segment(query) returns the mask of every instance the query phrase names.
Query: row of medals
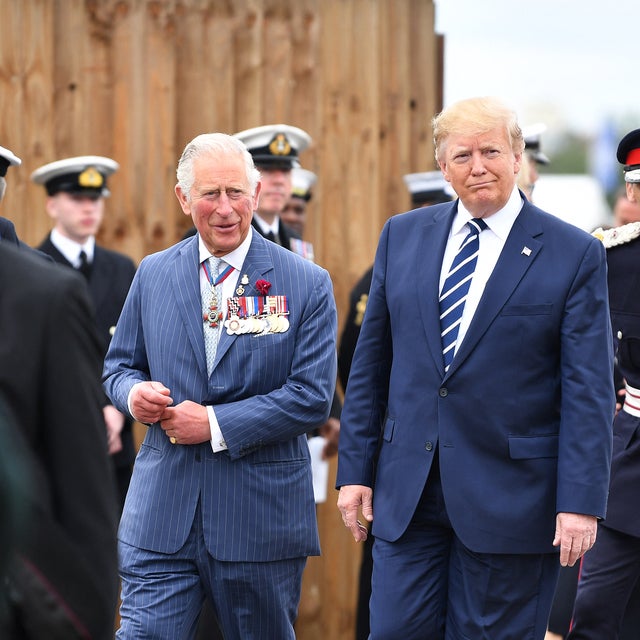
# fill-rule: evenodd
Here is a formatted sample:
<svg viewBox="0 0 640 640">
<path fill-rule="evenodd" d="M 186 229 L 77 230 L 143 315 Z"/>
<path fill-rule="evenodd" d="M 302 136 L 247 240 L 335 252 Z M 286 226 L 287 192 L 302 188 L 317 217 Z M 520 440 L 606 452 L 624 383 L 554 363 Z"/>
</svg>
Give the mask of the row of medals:
<svg viewBox="0 0 640 640">
<path fill-rule="evenodd" d="M 255 316 L 244 318 L 234 315 L 230 316 L 224 323 L 227 333 L 231 335 L 251 334 L 264 335 L 271 333 L 282 333 L 287 331 L 289 327 L 289 322 L 286 316 L 282 315 L 270 314 L 263 316 Z"/>
<path fill-rule="evenodd" d="M 271 314 L 241 318 L 237 315 L 233 314 L 224 323 L 228 335 L 237 335 L 248 334 L 265 335 L 271 333 L 282 333 L 287 331 L 289 327 L 289 321 L 285 315 Z M 208 312 L 204 314 L 203 320 L 209 323 L 210 328 L 217 328 L 223 317 L 221 310 L 219 309 L 217 296 L 214 292 L 212 296 Z"/>
</svg>

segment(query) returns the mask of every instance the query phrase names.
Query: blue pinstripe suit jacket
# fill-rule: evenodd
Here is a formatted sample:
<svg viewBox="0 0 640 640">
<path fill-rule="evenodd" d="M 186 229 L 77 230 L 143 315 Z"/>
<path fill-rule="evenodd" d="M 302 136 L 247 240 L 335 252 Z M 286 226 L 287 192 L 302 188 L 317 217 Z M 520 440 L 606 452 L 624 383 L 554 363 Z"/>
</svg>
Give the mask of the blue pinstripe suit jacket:
<svg viewBox="0 0 640 640">
<path fill-rule="evenodd" d="M 244 295 L 258 295 L 254 284 L 261 278 L 272 283 L 269 295 L 287 295 L 290 327 L 287 332 L 264 335 L 228 335 L 223 329 L 211 377 L 207 376 L 198 270 L 198 237 L 192 237 L 159 253 L 148 256 L 140 264 L 105 360 L 104 381 L 106 391 L 116 406 L 126 412 L 129 391 L 137 381 L 157 380 L 169 388 L 175 405 L 186 400 L 213 405 L 229 451 L 213 454 L 209 441 L 195 446 L 172 446 L 158 424 L 150 426 L 137 457 L 118 536 L 129 545 L 165 553 L 175 552 L 183 545 L 192 526 L 197 503 L 201 502 L 205 539 L 209 552 L 217 559 L 227 561 L 265 561 L 319 554 L 319 545 L 306 433 L 324 422 L 328 416 L 336 379 L 336 348 L 337 318 L 330 277 L 324 269 L 254 234 L 242 272 L 250 279 Z"/>
</svg>

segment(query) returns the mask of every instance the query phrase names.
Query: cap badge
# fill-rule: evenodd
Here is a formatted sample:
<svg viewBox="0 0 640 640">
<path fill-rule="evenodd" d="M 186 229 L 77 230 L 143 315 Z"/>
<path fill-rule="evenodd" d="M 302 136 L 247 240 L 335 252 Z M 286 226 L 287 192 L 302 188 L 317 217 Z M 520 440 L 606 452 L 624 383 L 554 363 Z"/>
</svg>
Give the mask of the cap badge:
<svg viewBox="0 0 640 640">
<path fill-rule="evenodd" d="M 103 176 L 93 167 L 89 167 L 80 174 L 78 178 L 78 183 L 81 187 L 88 188 L 99 188 L 103 186 L 104 180 Z"/>
<path fill-rule="evenodd" d="M 270 152 L 274 155 L 281 155 L 285 156 L 290 155 L 291 151 L 291 147 L 284 133 L 278 133 L 269 146 Z"/>
</svg>

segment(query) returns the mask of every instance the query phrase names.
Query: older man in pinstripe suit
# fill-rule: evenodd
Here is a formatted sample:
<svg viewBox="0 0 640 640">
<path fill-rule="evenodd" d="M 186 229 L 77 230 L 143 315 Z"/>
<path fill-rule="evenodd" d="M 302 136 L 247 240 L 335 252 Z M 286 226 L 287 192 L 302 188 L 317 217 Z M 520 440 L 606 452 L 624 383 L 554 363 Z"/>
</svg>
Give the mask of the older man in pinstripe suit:
<svg viewBox="0 0 640 640">
<path fill-rule="evenodd" d="M 117 638 L 193 638 L 203 599 L 210 597 L 226 639 L 292 639 L 305 557 L 319 553 L 309 456 L 305 433 L 326 421 L 334 389 L 336 370 L 336 310 L 328 272 L 252 232 L 251 220 L 260 192 L 259 175 L 243 142 L 223 134 L 203 134 L 187 145 L 178 164 L 176 193 L 184 213 L 191 216 L 199 234 L 141 261 L 105 360 L 105 387 L 114 404 L 150 426 L 137 458 L 119 532 L 122 587 L 121 626 Z"/>
</svg>

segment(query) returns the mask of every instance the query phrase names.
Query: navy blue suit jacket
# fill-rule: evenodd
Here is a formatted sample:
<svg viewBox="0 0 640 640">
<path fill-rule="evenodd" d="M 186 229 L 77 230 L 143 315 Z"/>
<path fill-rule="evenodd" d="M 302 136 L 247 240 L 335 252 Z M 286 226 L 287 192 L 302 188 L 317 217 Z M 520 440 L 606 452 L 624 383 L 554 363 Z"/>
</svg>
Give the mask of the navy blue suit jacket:
<svg viewBox="0 0 640 640">
<path fill-rule="evenodd" d="M 197 235 L 141 261 L 105 360 L 105 390 L 117 407 L 126 411 L 129 391 L 135 383 L 145 380 L 159 381 L 169 388 L 174 404 L 189 400 L 213 406 L 229 450 L 214 454 L 208 441 L 195 446 L 173 446 L 158 424 L 151 425 L 139 451 L 118 535 L 126 544 L 170 554 L 181 548 L 191 528 L 198 500 L 202 510 L 206 546 L 215 559 L 230 561 L 265 561 L 319 554 L 319 547 L 309 452 L 305 433 L 327 421 L 336 381 L 336 312 L 331 281 L 327 271 L 254 233 L 242 271 L 249 278 L 243 295 L 257 297 L 256 281 L 267 280 L 272 285 L 268 295 L 287 295 L 290 327 L 285 333 L 230 335 L 222 331 L 211 376 L 207 375 L 199 279 L 198 239 Z"/>
<path fill-rule="evenodd" d="M 604 248 L 598 240 L 525 202 L 513 226 L 467 332 L 446 376 L 441 351 L 438 299 L 441 265 L 449 230 L 457 208 L 457 201 L 396 215 L 386 223 L 379 242 L 368 303 L 351 370 L 342 417 L 337 486 L 359 484 L 373 487 L 374 507 L 373 535 L 393 542 L 406 530 L 418 503 L 435 454 L 439 455 L 441 479 L 449 518 L 458 537 L 471 550 L 488 553 L 551 553 L 557 511 L 605 516 L 611 448 L 612 396 L 612 356 Z"/>
</svg>

